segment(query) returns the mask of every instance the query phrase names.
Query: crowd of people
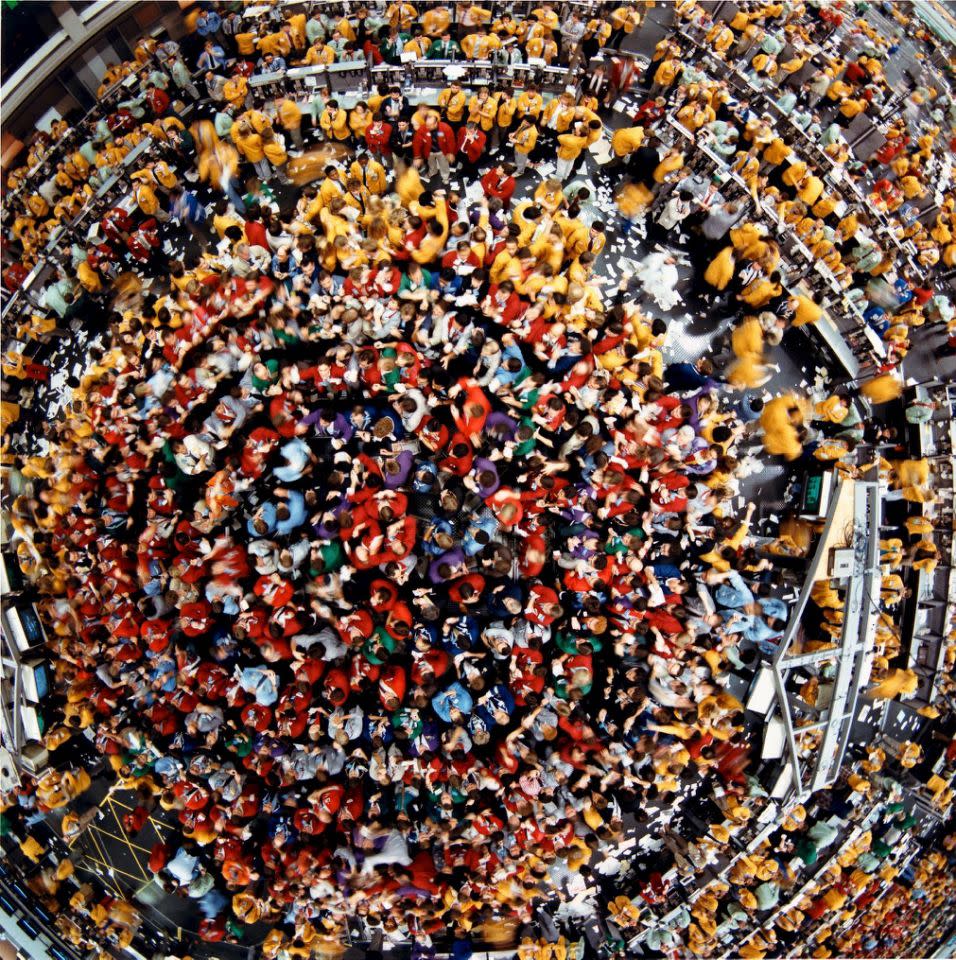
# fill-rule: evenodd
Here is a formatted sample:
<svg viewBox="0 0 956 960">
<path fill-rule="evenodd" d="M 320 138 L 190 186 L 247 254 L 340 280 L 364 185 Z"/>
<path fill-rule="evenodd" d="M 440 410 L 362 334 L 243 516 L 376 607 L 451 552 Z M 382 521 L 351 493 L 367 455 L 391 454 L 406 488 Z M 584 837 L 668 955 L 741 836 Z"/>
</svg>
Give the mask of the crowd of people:
<svg viewBox="0 0 956 960">
<path fill-rule="evenodd" d="M 97 336 L 79 376 L 8 352 L 3 371 L 23 388 L 4 402 L 11 521 L 20 568 L 38 591 L 54 667 L 57 710 L 43 741 L 60 763 L 3 802 L 24 854 L 41 863 L 47 852 L 28 830 L 53 810 L 70 845 L 94 820 L 90 776 L 70 750 L 83 737 L 107 760 L 99 777 L 137 798 L 124 827 L 135 838 L 153 815 L 176 829 L 151 849 L 148 866 L 164 891 L 194 900 L 202 940 L 259 943 L 266 957 L 333 953 L 357 930 L 378 950 L 412 941 L 419 955 L 470 956 L 475 942 L 537 957 L 633 956 L 631 942 L 707 955 L 739 937 L 743 956 L 777 955 L 815 934 L 817 956 L 872 950 L 912 896 L 940 904 L 952 892 L 951 858 L 928 859 L 915 881 L 895 882 L 894 847 L 917 827 L 876 752 L 850 763 L 838 787 L 814 794 L 745 858 L 732 847 L 770 801 L 752 718 L 727 687 L 773 658 L 791 612 L 783 595 L 798 581 L 818 529 L 791 514 L 758 535 L 753 512 L 734 508 L 755 453 L 802 466 L 829 462 L 851 477 L 876 462 L 907 502 L 932 500 L 932 464 L 898 458 L 890 430 L 860 404 L 895 401 L 913 326 L 952 323 L 952 307 L 932 272 L 956 264 L 951 186 L 931 227 L 910 215 L 952 136 L 956 107 L 939 91 L 922 90 L 867 166 L 853 161 L 842 128 L 861 111 L 877 115 L 890 93 L 880 65 L 892 40 L 857 25 L 855 54 L 798 81 L 808 55 L 777 63 L 783 48 L 832 43 L 840 26 L 828 6 L 743 5 L 730 24 L 685 1 L 642 76 L 632 58 L 616 53 L 654 4 L 598 5 L 560 17 L 558 3 L 494 14 L 477 6 L 374 5 L 352 11 L 272 6 L 256 21 L 215 2 L 195 8 L 184 42 L 145 40 L 104 78 L 103 116 L 72 129 L 59 120 L 9 178 L 10 240 L 19 257 L 3 279 L 15 291 L 55 240 L 62 263 L 19 330 L 23 339 L 55 340 L 78 320 Z M 773 225 L 787 225 L 848 291 L 887 351 L 861 388 L 761 395 L 772 373 L 766 351 L 824 312 L 812 287 L 790 285 Z M 566 91 L 455 82 L 416 103 L 388 84 L 349 107 L 327 90 L 261 99 L 248 78 L 302 64 L 401 62 L 415 58 L 549 62 L 574 68 Z M 758 48 L 748 75 L 874 202 L 848 211 L 806 158 L 790 163 L 793 138 L 704 65 L 691 33 L 729 64 Z M 42 896 L 71 891 L 60 929 L 75 942 L 131 943 L 141 921 L 132 905 L 73 883 L 69 856 L 40 873 Z M 695 269 L 691 302 L 736 316 L 710 358 L 676 362 L 667 322 L 649 310 L 674 306 L 673 255 L 686 249 Z M 901 599 L 894 569 L 939 562 L 930 519 L 882 542 L 886 611 Z M 98 213 L 91 232 L 60 234 L 148 137 L 126 200 Z M 886 614 L 871 699 L 891 699 L 914 689 L 897 662 L 899 625 Z M 832 646 L 843 622 L 839 587 L 820 580 L 805 651 Z M 603 269 L 617 236 L 636 248 L 636 232 L 666 247 L 616 279 Z M 804 872 L 839 838 L 830 817 L 867 827 L 810 886 Z M 726 159 L 747 190 L 700 170 L 695 135 Z M 668 870 L 700 887 L 692 907 L 659 924 L 672 893 Z M 891 241 L 878 210 L 900 218 L 909 258 Z M 30 396 L 60 404 L 57 418 L 30 420 Z M 623 124 L 612 106 L 641 89 L 641 104 Z M 813 706 L 825 666 L 799 692 Z M 51 177 L 34 191 L 29 172 L 45 164 Z M 9 422 L 22 414 L 27 425 L 11 448 Z M 913 744 L 890 762 L 914 766 Z"/>
</svg>

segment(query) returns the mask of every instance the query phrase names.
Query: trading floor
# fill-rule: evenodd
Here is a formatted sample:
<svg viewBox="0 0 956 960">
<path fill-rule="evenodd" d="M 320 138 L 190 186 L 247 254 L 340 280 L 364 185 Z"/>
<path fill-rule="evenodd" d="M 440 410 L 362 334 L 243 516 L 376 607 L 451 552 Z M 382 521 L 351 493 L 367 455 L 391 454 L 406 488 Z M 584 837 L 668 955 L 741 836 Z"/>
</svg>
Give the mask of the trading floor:
<svg viewBox="0 0 956 960">
<path fill-rule="evenodd" d="M 941 3 L 697 2 L 176 2 L 83 5 L 73 1 L 4 7 L 2 364 L 0 932 L 29 958 L 340 958 L 929 957 L 956 938 L 956 583 L 953 572 L 956 333 L 956 23 Z"/>
</svg>

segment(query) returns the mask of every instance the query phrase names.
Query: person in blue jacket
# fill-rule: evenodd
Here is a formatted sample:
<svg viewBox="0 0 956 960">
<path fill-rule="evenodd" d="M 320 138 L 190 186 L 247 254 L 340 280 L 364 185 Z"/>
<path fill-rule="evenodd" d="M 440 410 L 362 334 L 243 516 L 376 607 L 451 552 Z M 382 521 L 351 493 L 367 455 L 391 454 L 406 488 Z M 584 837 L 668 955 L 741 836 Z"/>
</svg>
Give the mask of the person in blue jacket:
<svg viewBox="0 0 956 960">
<path fill-rule="evenodd" d="M 444 690 L 433 697 L 431 703 L 436 714 L 446 723 L 460 723 L 463 718 L 471 713 L 474 703 L 471 695 L 460 682 L 455 681 Z"/>
</svg>

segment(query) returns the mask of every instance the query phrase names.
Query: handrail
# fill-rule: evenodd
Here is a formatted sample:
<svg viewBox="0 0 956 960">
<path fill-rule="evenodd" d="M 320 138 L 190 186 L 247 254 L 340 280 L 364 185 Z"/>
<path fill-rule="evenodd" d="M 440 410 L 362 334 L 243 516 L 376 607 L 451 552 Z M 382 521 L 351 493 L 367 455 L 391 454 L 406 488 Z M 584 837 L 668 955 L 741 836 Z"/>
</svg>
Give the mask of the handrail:
<svg viewBox="0 0 956 960">
<path fill-rule="evenodd" d="M 833 694 L 828 710 L 828 719 L 823 738 L 818 749 L 813 778 L 810 787 L 811 792 L 823 788 L 836 780 L 848 742 L 862 685 L 869 677 L 864 663 L 872 651 L 878 608 L 873 598 L 879 591 L 880 579 L 878 534 L 881 512 L 880 483 L 872 481 L 857 481 L 855 486 L 854 537 L 854 559 L 858 569 L 850 578 L 845 605 L 845 617 Z"/>
<path fill-rule="evenodd" d="M 806 571 L 803 586 L 795 604 L 790 610 L 790 619 L 771 665 L 778 709 L 784 723 L 793 771 L 793 787 L 798 795 L 804 794 L 799 748 L 796 739 L 796 733 L 785 688 L 785 672 L 788 652 L 795 638 L 813 586 L 830 550 L 830 537 L 842 499 L 847 490 L 848 481 L 840 480 L 836 486 L 828 509 L 827 518 L 816 549 Z M 835 655 L 833 650 L 819 651 L 823 655 Z"/>
</svg>

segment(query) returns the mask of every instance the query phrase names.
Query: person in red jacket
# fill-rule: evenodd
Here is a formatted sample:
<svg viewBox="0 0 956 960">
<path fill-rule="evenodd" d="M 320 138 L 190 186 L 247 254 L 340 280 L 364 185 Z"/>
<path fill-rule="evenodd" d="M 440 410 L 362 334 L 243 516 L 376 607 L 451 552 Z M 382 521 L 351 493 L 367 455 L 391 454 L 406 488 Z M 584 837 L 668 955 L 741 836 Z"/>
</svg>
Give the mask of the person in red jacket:
<svg viewBox="0 0 956 960">
<path fill-rule="evenodd" d="M 484 153 L 487 139 L 485 133 L 481 131 L 476 123 L 470 121 L 459 130 L 457 140 L 458 154 L 461 160 L 463 176 L 467 179 L 473 179 L 477 177 L 479 163 Z"/>
<path fill-rule="evenodd" d="M 146 102 L 155 117 L 163 116 L 169 108 L 170 104 L 170 98 L 164 91 L 154 86 L 150 86 L 145 96 Z"/>
<path fill-rule="evenodd" d="M 128 239 L 128 235 L 132 229 L 133 223 L 128 213 L 120 207 L 113 207 L 105 213 L 100 222 L 100 228 L 105 237 L 112 243 L 119 244 L 125 244 Z"/>
<path fill-rule="evenodd" d="M 133 130 L 136 126 L 136 122 L 131 112 L 127 108 L 122 108 L 107 116 L 107 125 L 111 133 L 116 137 L 120 136 Z"/>
<path fill-rule="evenodd" d="M 632 86 L 639 78 L 639 69 L 635 61 L 629 57 L 612 57 L 609 81 L 609 87 L 606 102 L 609 106 L 621 95 L 628 93 Z"/>
<path fill-rule="evenodd" d="M 2 275 L 4 287 L 11 292 L 19 288 L 29 275 L 30 271 L 22 262 L 17 262 L 12 264 L 4 270 Z"/>
<path fill-rule="evenodd" d="M 512 163 L 503 163 L 493 168 L 483 175 L 480 181 L 486 195 L 490 197 L 496 197 L 502 201 L 504 209 L 509 209 L 512 197 L 516 188 L 516 181 L 514 175 L 516 168 Z"/>
<path fill-rule="evenodd" d="M 881 165 L 888 165 L 900 155 L 905 149 L 908 144 L 910 139 L 908 135 L 904 135 L 892 139 L 888 139 L 876 152 L 874 156 L 875 160 Z"/>
<path fill-rule="evenodd" d="M 454 269 L 458 274 L 469 274 L 481 267 L 480 261 L 467 241 L 458 241 L 455 250 L 450 251 L 443 256 L 441 263 L 442 267 Z"/>
<path fill-rule="evenodd" d="M 642 103 L 634 115 L 633 119 L 635 124 L 646 128 L 654 124 L 664 116 L 666 111 L 666 100 L 662 97 L 651 98 Z"/>
<path fill-rule="evenodd" d="M 480 444 L 482 431 L 485 421 L 492 408 L 482 388 L 476 383 L 466 378 L 461 378 L 458 383 L 449 393 L 460 405 L 460 411 L 452 406 L 452 416 L 458 430 L 474 445 Z"/>
<path fill-rule="evenodd" d="M 389 143 L 392 133 L 392 125 L 380 119 L 375 119 L 366 130 L 365 136 L 366 144 L 370 153 L 374 156 L 390 163 L 392 154 Z"/>
<path fill-rule="evenodd" d="M 457 150 L 457 143 L 454 132 L 449 124 L 430 114 L 425 121 L 416 131 L 413 138 L 413 153 L 417 167 L 427 166 L 427 176 L 432 177 L 440 174 L 444 183 L 450 179 L 450 164 L 454 163 Z"/>
<path fill-rule="evenodd" d="M 844 75 L 844 79 L 847 83 L 854 84 L 858 84 L 865 81 L 868 75 L 864 67 L 858 62 L 852 62 L 846 68 Z"/>
<path fill-rule="evenodd" d="M 140 263 L 145 264 L 155 263 L 156 258 L 160 252 L 159 228 L 155 218 L 150 217 L 139 225 L 129 236 L 127 242 L 127 247 L 131 256 Z"/>
<path fill-rule="evenodd" d="M 486 315 L 496 318 L 501 324 L 508 325 L 523 314 L 527 307 L 527 303 L 522 300 L 515 291 L 513 283 L 509 280 L 505 280 L 502 284 L 491 284 L 487 295 L 482 303 L 482 308 Z"/>
<path fill-rule="evenodd" d="M 246 239 L 250 245 L 259 246 L 266 250 L 270 250 L 266 227 L 261 218 L 261 209 L 258 204 L 254 204 L 247 210 L 247 219 L 244 225 L 244 231 Z"/>
</svg>

